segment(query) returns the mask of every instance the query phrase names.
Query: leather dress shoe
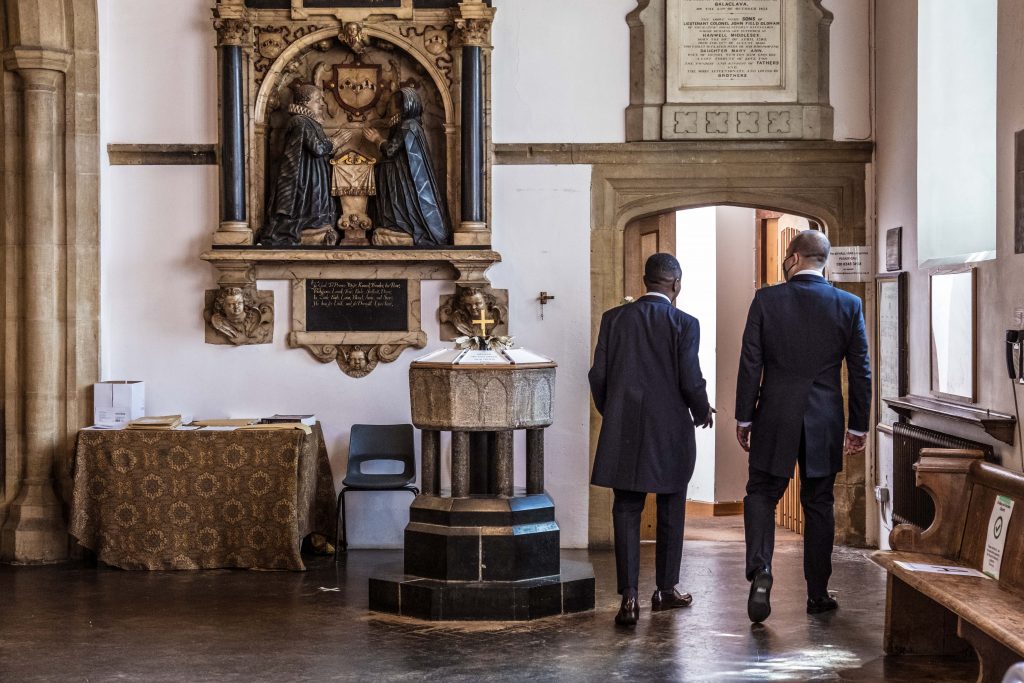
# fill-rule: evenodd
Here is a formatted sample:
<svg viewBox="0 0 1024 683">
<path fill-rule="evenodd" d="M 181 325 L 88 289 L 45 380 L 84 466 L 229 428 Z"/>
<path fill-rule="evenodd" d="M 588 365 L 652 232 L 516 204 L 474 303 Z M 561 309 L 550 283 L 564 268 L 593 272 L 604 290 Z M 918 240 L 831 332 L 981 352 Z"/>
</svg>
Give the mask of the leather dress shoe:
<svg viewBox="0 0 1024 683">
<path fill-rule="evenodd" d="M 771 613 L 770 598 L 770 593 L 773 582 L 773 577 L 768 569 L 761 569 L 754 575 L 751 585 L 747 608 L 749 620 L 754 623 L 760 623 L 766 620 Z"/>
<path fill-rule="evenodd" d="M 623 594 L 622 602 L 619 610 L 615 617 L 615 624 L 622 626 L 635 626 L 639 618 L 639 605 L 637 595 L 635 591 L 628 591 Z"/>
<path fill-rule="evenodd" d="M 807 603 L 807 614 L 820 614 L 838 609 L 838 602 L 832 597 L 827 595 L 823 597 L 808 598 Z"/>
<path fill-rule="evenodd" d="M 656 612 L 666 610 L 689 607 L 692 603 L 692 596 L 688 593 L 681 593 L 674 588 L 673 589 L 664 591 L 660 590 L 656 590 L 651 599 L 651 603 L 652 611 Z"/>
</svg>

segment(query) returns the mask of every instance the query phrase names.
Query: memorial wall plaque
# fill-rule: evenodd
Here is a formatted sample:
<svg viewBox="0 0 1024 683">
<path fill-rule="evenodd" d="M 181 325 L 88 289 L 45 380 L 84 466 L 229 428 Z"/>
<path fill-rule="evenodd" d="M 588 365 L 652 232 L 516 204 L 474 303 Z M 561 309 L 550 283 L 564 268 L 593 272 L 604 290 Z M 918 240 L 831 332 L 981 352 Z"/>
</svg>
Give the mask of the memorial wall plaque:
<svg viewBox="0 0 1024 683">
<path fill-rule="evenodd" d="M 783 83 L 783 63 L 782 0 L 679 0 L 682 4 L 682 29 L 679 49 L 681 88 L 699 88 L 741 86 L 746 87 L 781 87 Z"/>
<path fill-rule="evenodd" d="M 876 315 L 878 391 L 876 398 L 876 416 L 879 424 L 891 425 L 900 418 L 883 400 L 897 398 L 907 394 L 909 384 L 907 334 L 906 274 L 880 276 L 877 280 Z"/>
<path fill-rule="evenodd" d="M 306 279 L 306 332 L 384 332 L 409 331 L 408 308 L 408 281 L 399 279 Z"/>
<path fill-rule="evenodd" d="M 364 9 L 387 8 L 399 8 L 403 6 L 402 0 L 304 0 L 301 7 L 313 9 Z M 255 9 L 291 9 L 293 5 L 292 0 L 246 0 L 246 6 Z M 423 9 L 443 9 L 457 7 L 461 0 L 414 0 L 411 6 Z M 485 4 L 491 7 L 491 0 L 486 0 Z"/>
</svg>

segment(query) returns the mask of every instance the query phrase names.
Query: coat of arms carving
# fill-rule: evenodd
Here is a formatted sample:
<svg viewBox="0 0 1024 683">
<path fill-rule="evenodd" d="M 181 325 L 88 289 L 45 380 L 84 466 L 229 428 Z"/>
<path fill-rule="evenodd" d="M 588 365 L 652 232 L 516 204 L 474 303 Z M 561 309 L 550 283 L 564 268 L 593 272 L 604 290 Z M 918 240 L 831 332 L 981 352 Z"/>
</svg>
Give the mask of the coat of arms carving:
<svg viewBox="0 0 1024 683">
<path fill-rule="evenodd" d="M 381 65 L 354 63 L 356 64 L 333 64 L 331 78 L 323 84 L 324 90 L 329 91 L 344 110 L 353 115 L 364 115 L 376 106 L 381 96 L 380 78 L 381 74 Z"/>
</svg>

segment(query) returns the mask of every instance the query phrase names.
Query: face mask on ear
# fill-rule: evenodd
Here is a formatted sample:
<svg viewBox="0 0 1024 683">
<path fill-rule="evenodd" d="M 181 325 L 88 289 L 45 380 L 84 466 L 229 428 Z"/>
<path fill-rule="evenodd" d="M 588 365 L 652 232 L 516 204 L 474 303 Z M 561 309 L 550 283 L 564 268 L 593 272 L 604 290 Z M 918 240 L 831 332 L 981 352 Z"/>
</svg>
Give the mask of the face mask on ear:
<svg viewBox="0 0 1024 683">
<path fill-rule="evenodd" d="M 784 281 L 789 282 L 791 276 L 790 273 L 792 268 L 786 266 L 787 261 L 788 261 L 796 255 L 792 254 L 785 258 L 783 262 L 783 269 Z M 797 261 L 794 261 L 794 268 Z"/>
</svg>

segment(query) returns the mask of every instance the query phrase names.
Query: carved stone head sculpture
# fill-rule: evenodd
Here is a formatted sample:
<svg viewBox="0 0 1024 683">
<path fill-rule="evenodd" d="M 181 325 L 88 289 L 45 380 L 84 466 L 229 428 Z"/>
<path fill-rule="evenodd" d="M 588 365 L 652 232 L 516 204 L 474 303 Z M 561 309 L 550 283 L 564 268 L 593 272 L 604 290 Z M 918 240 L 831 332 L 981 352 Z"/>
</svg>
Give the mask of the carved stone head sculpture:
<svg viewBox="0 0 1024 683">
<path fill-rule="evenodd" d="M 239 287 L 223 287 L 215 292 L 208 316 L 209 325 L 227 342 L 236 345 L 267 343 L 271 340 L 273 315 L 272 306 L 263 301 L 256 301 L 256 290 Z"/>
<path fill-rule="evenodd" d="M 487 320 L 485 325 L 488 335 L 507 334 L 507 306 L 498 300 L 495 291 L 488 287 L 457 287 L 454 295 L 448 301 L 443 300 L 439 315 L 442 326 L 442 338 L 454 338 L 454 336 L 481 336 L 481 325 L 473 321 Z M 503 298 L 508 296 L 503 290 L 498 290 L 503 294 Z"/>
<path fill-rule="evenodd" d="M 293 88 L 294 96 L 293 104 L 289 111 L 294 114 L 304 114 L 302 107 L 314 116 L 310 117 L 318 122 L 322 122 L 323 114 L 326 104 L 323 92 L 320 88 L 315 85 L 309 84 L 301 84 Z"/>
</svg>

